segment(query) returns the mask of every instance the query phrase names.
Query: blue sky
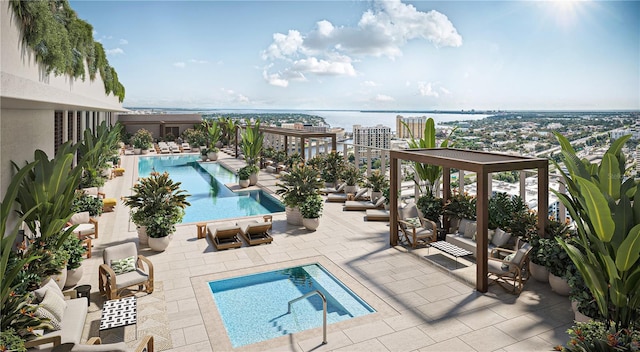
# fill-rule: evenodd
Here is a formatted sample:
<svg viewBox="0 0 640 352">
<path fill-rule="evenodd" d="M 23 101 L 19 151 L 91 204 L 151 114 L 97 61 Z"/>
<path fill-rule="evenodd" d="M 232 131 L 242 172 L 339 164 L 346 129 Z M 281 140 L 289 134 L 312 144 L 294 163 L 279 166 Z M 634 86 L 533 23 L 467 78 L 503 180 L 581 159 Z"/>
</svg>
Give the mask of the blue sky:
<svg viewBox="0 0 640 352">
<path fill-rule="evenodd" d="M 640 1 L 628 1 L 351 1 L 73 1 L 71 5 L 80 17 L 94 26 L 94 38 L 102 43 L 126 90 L 125 107 L 305 109 L 438 109 L 442 110 L 477 109 L 534 109 L 539 110 L 572 109 L 640 109 Z"/>
</svg>

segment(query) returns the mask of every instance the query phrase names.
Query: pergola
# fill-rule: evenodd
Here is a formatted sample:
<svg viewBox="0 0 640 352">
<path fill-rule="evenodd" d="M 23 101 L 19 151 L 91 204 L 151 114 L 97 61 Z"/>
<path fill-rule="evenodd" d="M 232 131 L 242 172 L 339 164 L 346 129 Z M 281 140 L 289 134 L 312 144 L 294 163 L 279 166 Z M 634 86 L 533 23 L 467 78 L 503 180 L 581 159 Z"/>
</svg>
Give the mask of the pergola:
<svg viewBox="0 0 640 352">
<path fill-rule="evenodd" d="M 533 169 L 537 169 L 538 175 L 538 233 L 543 237 L 548 214 L 546 207 L 548 203 L 548 160 L 545 159 L 449 148 L 428 149 L 390 150 L 391 169 L 390 176 L 390 245 L 395 246 L 398 242 L 398 208 L 399 162 L 403 160 L 441 166 L 443 167 L 443 199 L 450 199 L 450 169 L 454 168 L 477 173 L 477 201 L 476 205 L 477 225 L 477 256 L 476 289 L 481 292 L 488 292 L 488 253 L 488 224 L 489 174 L 495 172 Z"/>
<path fill-rule="evenodd" d="M 289 137 L 300 138 L 301 140 L 301 155 L 304 161 L 305 157 L 305 141 L 314 138 L 331 138 L 331 144 L 332 150 L 336 150 L 337 146 L 337 142 L 336 133 L 322 132 L 318 132 L 285 128 L 261 126 L 259 131 L 266 133 L 284 136 L 284 148 L 286 152 L 288 149 Z M 238 146 L 239 138 L 238 136 L 239 130 L 243 126 L 238 126 L 236 133 L 236 157 L 238 154 Z"/>
</svg>

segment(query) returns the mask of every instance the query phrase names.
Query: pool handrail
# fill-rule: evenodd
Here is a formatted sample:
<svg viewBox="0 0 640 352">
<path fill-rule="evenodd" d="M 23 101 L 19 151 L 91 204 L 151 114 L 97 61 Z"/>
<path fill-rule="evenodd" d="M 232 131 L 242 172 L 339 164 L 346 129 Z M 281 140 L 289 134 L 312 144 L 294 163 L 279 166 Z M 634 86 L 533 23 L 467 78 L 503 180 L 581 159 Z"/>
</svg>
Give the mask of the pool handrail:
<svg viewBox="0 0 640 352">
<path fill-rule="evenodd" d="M 323 304 L 323 340 L 322 344 L 327 344 L 327 302 L 326 298 L 323 293 L 318 290 L 314 290 L 307 293 L 297 298 L 293 299 L 288 302 L 288 310 L 287 314 L 291 314 L 291 308 L 292 304 L 298 301 L 306 298 L 316 294 L 319 295 L 322 300 Z"/>
</svg>

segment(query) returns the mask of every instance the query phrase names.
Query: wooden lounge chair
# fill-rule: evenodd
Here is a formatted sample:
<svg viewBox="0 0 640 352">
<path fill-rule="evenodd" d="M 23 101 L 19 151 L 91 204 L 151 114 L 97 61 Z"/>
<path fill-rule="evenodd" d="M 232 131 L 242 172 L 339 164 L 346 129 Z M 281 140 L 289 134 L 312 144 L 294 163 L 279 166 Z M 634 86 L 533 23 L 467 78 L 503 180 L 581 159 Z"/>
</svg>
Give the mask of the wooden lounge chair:
<svg viewBox="0 0 640 352">
<path fill-rule="evenodd" d="M 240 233 L 240 227 L 231 223 L 222 223 L 218 224 L 211 224 L 207 226 L 207 234 L 216 250 L 221 250 L 233 248 L 238 248 L 242 246 L 242 242 L 238 236 Z"/>
<path fill-rule="evenodd" d="M 388 210 L 380 209 L 367 209 L 366 212 L 366 221 L 389 221 L 390 214 Z"/>
<path fill-rule="evenodd" d="M 329 187 L 321 188 L 317 191 L 321 194 L 326 194 L 343 193 L 346 186 L 346 182 L 345 184 L 344 182 L 334 188 L 333 187 Z"/>
<path fill-rule="evenodd" d="M 236 223 L 240 228 L 241 235 L 249 245 L 270 244 L 273 240 L 272 236 L 268 232 L 272 226 L 272 217 L 268 215 L 264 217 L 264 222 L 260 222 L 256 220 L 249 220 Z"/>
<path fill-rule="evenodd" d="M 410 244 L 412 248 L 417 248 L 418 244 L 433 242 L 437 240 L 437 226 L 434 222 L 423 217 L 419 211 L 415 203 L 411 203 L 398 211 L 399 216 L 398 225 L 401 235 L 400 237 Z"/>
<path fill-rule="evenodd" d="M 342 193 L 331 193 L 333 194 L 328 194 L 327 198 L 327 202 L 344 202 L 348 200 L 348 194 Z M 361 188 L 354 196 L 354 201 L 361 200 L 366 200 L 364 199 L 369 197 L 367 195 L 369 189 L 365 188 Z"/>
<path fill-rule="evenodd" d="M 528 243 L 520 247 L 517 251 L 498 247 L 494 248 L 488 258 L 488 278 L 493 281 L 489 284 L 496 283 L 509 292 L 515 294 L 519 294 L 522 290 L 529 276 L 528 264 L 530 252 L 532 248 Z M 511 254 L 502 259 L 498 258 L 500 254 L 507 254 Z"/>
<path fill-rule="evenodd" d="M 348 211 L 356 210 L 360 211 L 370 209 L 376 209 L 383 208 L 386 198 L 383 196 L 378 199 L 375 203 L 370 201 L 346 201 L 343 210 Z"/>
</svg>

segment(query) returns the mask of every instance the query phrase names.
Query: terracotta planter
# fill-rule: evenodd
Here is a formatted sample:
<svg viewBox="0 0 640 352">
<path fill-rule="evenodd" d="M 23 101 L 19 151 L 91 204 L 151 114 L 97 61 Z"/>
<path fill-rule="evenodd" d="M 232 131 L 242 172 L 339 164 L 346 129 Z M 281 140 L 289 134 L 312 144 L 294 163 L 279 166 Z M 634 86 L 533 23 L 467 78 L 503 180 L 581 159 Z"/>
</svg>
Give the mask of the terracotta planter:
<svg viewBox="0 0 640 352">
<path fill-rule="evenodd" d="M 76 269 L 67 269 L 67 276 L 64 287 L 72 287 L 77 285 L 77 284 L 81 279 L 83 275 L 83 267 L 82 265 Z"/>
<path fill-rule="evenodd" d="M 173 235 L 174 234 L 171 234 L 166 236 L 158 238 L 149 237 L 148 244 L 149 242 L 149 247 L 154 251 L 161 252 L 165 250 L 169 245 L 172 239 Z"/>
<path fill-rule="evenodd" d="M 250 183 L 250 180 L 248 179 L 244 180 L 239 180 L 239 185 L 241 188 L 245 188 L 249 187 Z"/>
<path fill-rule="evenodd" d="M 249 179 L 249 181 L 250 185 L 254 185 L 257 184 L 258 178 L 258 172 L 250 174 Z"/>
<path fill-rule="evenodd" d="M 562 296 L 569 296 L 570 294 L 570 288 L 568 284 L 565 279 L 556 276 L 551 273 L 549 273 L 548 279 L 550 284 L 553 291 Z"/>
<path fill-rule="evenodd" d="M 286 208 L 286 215 L 287 223 L 294 225 L 302 225 L 302 216 L 300 212 L 298 207 L 293 208 L 287 207 Z"/>
<path fill-rule="evenodd" d="M 146 226 L 139 226 L 138 228 L 137 226 L 137 230 L 139 241 L 139 243 L 142 247 L 144 244 L 144 246 L 148 245 L 148 238 L 149 238 L 146 232 Z"/>
<path fill-rule="evenodd" d="M 319 218 L 303 218 L 302 221 L 303 226 L 308 230 L 315 231 L 319 226 Z"/>
<path fill-rule="evenodd" d="M 545 266 L 534 263 L 530 261 L 529 264 L 529 269 L 532 277 L 536 280 L 540 282 L 549 282 L 549 274 L 548 270 Z"/>
</svg>

